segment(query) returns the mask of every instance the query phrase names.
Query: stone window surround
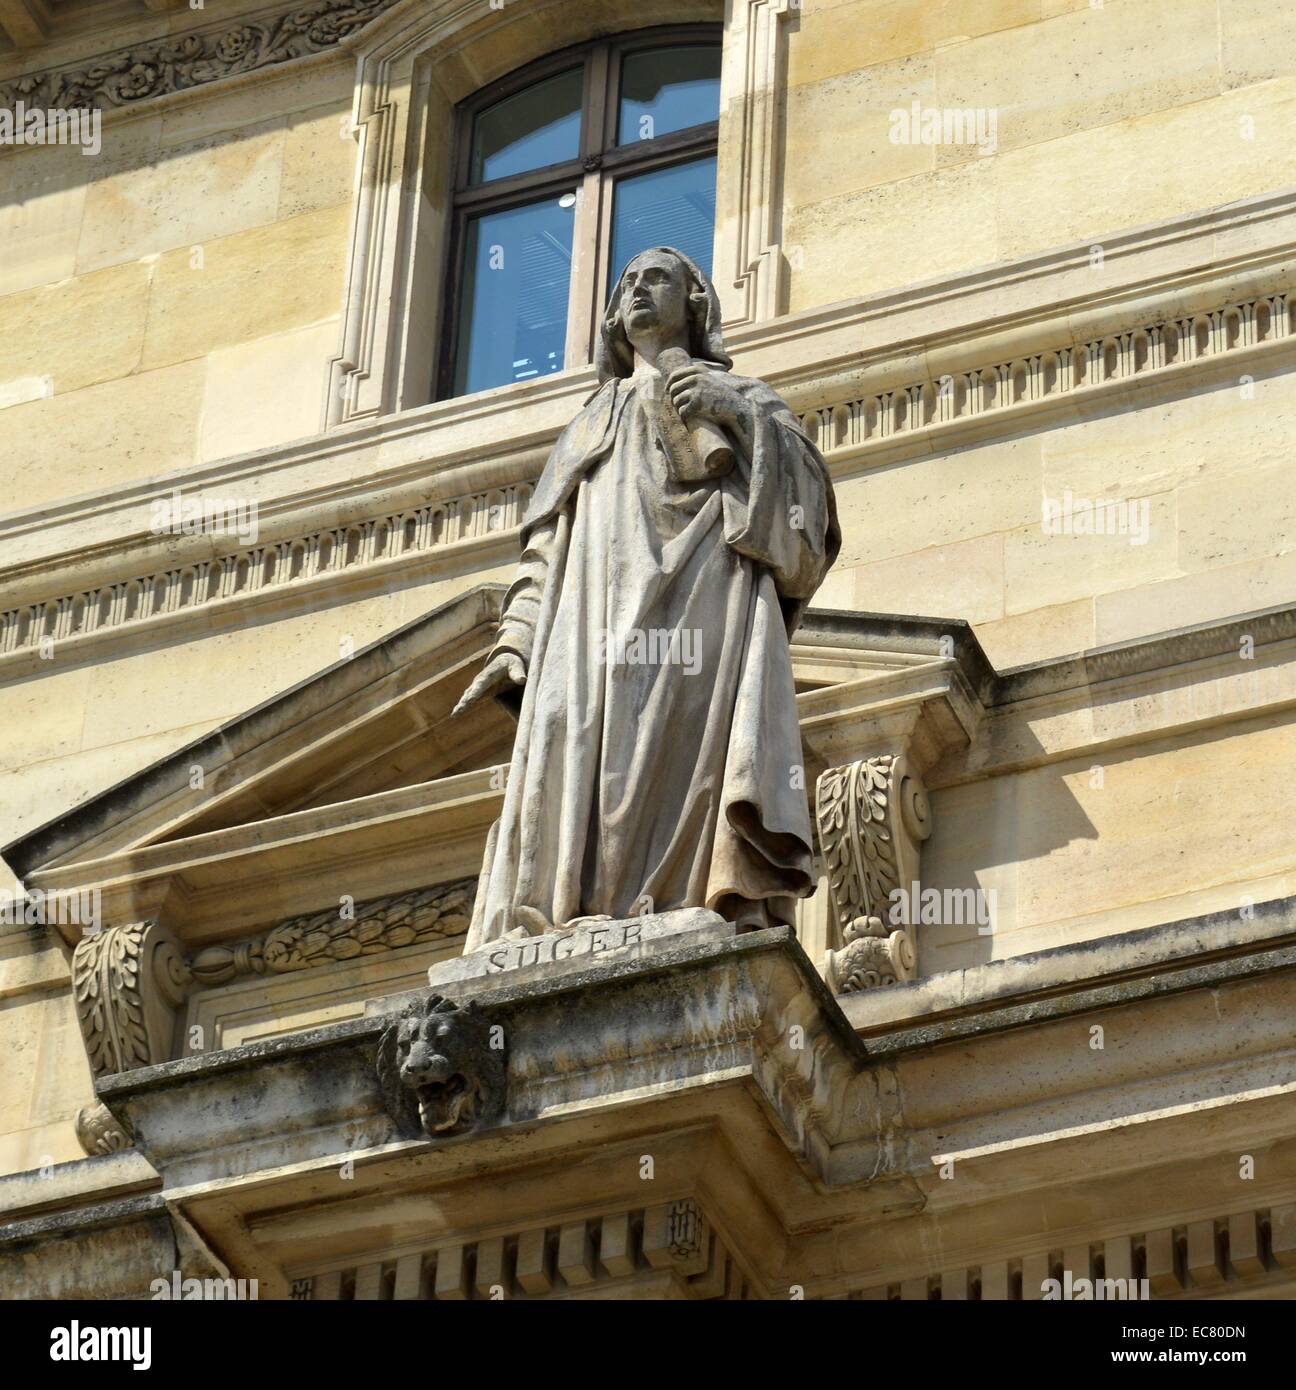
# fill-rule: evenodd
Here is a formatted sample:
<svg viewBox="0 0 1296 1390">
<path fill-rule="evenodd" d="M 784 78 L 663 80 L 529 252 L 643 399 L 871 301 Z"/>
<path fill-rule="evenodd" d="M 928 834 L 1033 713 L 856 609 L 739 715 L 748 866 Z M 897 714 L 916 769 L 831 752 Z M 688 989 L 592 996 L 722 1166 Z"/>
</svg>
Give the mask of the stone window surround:
<svg viewBox="0 0 1296 1390">
<path fill-rule="evenodd" d="M 577 0 L 548 0 L 539 16 L 535 4 L 497 8 L 452 0 L 417 6 L 398 5 L 369 25 L 357 45 L 355 124 L 360 144 L 360 172 L 346 279 L 340 352 L 331 362 L 326 429 L 426 405 L 431 395 L 440 325 L 444 322 L 444 276 L 449 223 L 451 131 L 456 105 L 496 79 L 560 48 L 619 31 L 724 18 L 714 277 L 730 331 L 774 317 L 783 307 L 783 262 L 778 240 L 780 215 L 779 176 L 783 145 L 781 92 L 785 67 L 786 18 L 799 7 L 790 0 L 660 0 L 648 5 L 627 0 L 603 0 L 596 9 Z"/>
</svg>

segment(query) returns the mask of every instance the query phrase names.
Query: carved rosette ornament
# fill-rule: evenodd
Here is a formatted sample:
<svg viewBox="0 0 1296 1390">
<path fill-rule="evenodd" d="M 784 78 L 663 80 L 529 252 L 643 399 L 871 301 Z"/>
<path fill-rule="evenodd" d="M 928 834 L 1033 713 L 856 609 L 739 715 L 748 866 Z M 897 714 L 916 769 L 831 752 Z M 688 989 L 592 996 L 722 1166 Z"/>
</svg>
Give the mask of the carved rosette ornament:
<svg viewBox="0 0 1296 1390">
<path fill-rule="evenodd" d="M 129 1148 L 132 1142 L 130 1135 L 102 1102 L 79 1109 L 74 1120 L 75 1133 L 85 1153 L 91 1156 L 103 1156 Z"/>
<path fill-rule="evenodd" d="M 846 993 L 914 978 L 917 954 L 908 920 L 907 893 L 893 901 L 891 895 L 917 881 L 921 845 L 931 834 L 931 815 L 925 787 L 905 755 L 881 754 L 826 771 L 817 783 L 816 810 L 821 852 L 828 876 L 832 906 L 841 946 L 826 955 L 824 977 L 835 993 Z"/>
<path fill-rule="evenodd" d="M 417 1138 L 420 1132 L 432 1138 L 466 1132 L 497 1116 L 503 1108 L 506 1079 L 506 1058 L 503 1029 L 491 1023 L 475 1001 L 463 1007 L 439 995 L 432 994 L 413 999 L 384 1030 L 379 1042 L 376 1067 L 385 1106 L 400 1135 Z"/>
</svg>

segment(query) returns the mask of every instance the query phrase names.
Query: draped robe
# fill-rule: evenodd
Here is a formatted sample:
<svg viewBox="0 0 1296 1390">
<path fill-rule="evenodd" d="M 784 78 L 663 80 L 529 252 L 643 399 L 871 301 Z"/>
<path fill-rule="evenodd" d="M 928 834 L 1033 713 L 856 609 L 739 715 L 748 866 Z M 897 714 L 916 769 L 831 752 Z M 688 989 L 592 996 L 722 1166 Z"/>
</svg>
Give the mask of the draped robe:
<svg viewBox="0 0 1296 1390">
<path fill-rule="evenodd" d="M 724 478 L 700 482 L 674 481 L 654 415 L 661 384 L 650 368 L 607 381 L 558 439 L 522 523 L 523 556 L 505 602 L 494 651 L 516 654 L 526 666 L 516 737 L 501 816 L 490 832 L 467 950 L 503 936 L 559 929 L 581 916 L 629 917 L 640 911 L 705 906 L 731 917 L 740 903 L 761 904 L 769 919 L 791 922 L 794 899 L 812 891 L 812 848 L 789 640 L 803 609 L 834 560 L 840 542 L 831 485 L 823 460 L 786 405 L 761 381 L 730 377 L 751 407 L 752 439 L 738 442 L 736 465 Z"/>
</svg>

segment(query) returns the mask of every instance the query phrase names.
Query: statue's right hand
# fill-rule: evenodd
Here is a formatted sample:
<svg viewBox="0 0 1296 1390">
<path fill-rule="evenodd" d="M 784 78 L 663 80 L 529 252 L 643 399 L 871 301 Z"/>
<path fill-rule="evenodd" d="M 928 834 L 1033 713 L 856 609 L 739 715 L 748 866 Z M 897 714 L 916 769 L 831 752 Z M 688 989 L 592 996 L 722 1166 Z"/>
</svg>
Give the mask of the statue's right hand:
<svg viewBox="0 0 1296 1390">
<path fill-rule="evenodd" d="M 501 652 L 492 659 L 473 681 L 453 709 L 451 718 L 459 716 L 489 696 L 494 696 L 510 685 L 523 686 L 526 679 L 526 670 L 521 658 L 509 652 Z"/>
</svg>

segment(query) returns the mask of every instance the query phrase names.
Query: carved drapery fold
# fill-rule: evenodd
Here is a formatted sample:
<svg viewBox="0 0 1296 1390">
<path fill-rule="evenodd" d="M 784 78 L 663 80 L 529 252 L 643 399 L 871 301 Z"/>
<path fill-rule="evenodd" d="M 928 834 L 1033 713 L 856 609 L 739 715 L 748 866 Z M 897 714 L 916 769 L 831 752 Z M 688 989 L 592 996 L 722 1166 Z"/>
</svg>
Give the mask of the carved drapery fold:
<svg viewBox="0 0 1296 1390">
<path fill-rule="evenodd" d="M 925 787 L 905 754 L 880 754 L 825 771 L 816 785 L 816 811 L 820 843 L 840 947 L 828 952 L 823 969 L 827 983 L 840 994 L 914 978 L 916 951 L 904 893 L 892 896 L 917 881 L 920 848 L 931 832 L 931 815 Z"/>
</svg>

